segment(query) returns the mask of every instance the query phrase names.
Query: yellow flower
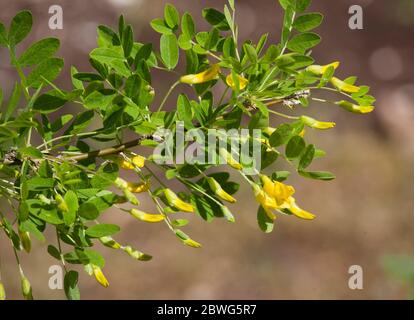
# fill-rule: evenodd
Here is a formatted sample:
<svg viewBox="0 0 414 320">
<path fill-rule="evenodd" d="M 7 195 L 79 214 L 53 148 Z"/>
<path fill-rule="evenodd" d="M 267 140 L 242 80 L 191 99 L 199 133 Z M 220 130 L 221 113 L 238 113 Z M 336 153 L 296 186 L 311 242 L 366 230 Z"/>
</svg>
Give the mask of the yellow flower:
<svg viewBox="0 0 414 320">
<path fill-rule="evenodd" d="M 237 170 L 242 170 L 243 168 L 243 166 L 232 157 L 231 153 L 228 152 L 227 149 L 224 148 L 220 148 L 219 151 L 220 156 L 224 159 L 229 166 Z"/>
<path fill-rule="evenodd" d="M 122 248 L 129 256 L 137 260 L 142 261 L 148 261 L 152 259 L 152 256 L 149 255 L 141 252 L 132 248 L 131 246 L 126 246 Z"/>
<path fill-rule="evenodd" d="M 373 106 L 359 106 L 350 102 L 343 100 L 335 103 L 346 110 L 354 113 L 363 114 L 369 113 L 373 111 L 375 107 Z"/>
<path fill-rule="evenodd" d="M 294 198 L 292 197 L 290 197 L 284 205 L 283 207 L 285 207 L 296 216 L 303 219 L 307 220 L 311 220 L 315 219 L 315 215 L 302 209 L 298 207 Z"/>
<path fill-rule="evenodd" d="M 18 231 L 22 246 L 24 250 L 28 253 L 30 253 L 31 249 L 31 241 L 29 232 L 23 231 L 19 229 L 19 231 Z"/>
<path fill-rule="evenodd" d="M 120 162 L 121 169 L 122 168 L 126 170 L 132 170 L 137 167 L 140 168 L 144 167 L 145 163 L 145 157 L 138 155 L 134 156 L 133 155 L 132 159 L 122 159 Z"/>
<path fill-rule="evenodd" d="M 332 77 L 330 81 L 331 81 L 332 85 L 338 89 L 339 90 L 348 93 L 355 93 L 359 92 L 360 88 L 356 86 L 349 84 L 335 77 Z"/>
<path fill-rule="evenodd" d="M 142 221 L 153 223 L 159 222 L 164 220 L 164 216 L 160 214 L 149 214 L 137 209 L 132 209 L 128 212 L 134 217 Z"/>
<path fill-rule="evenodd" d="M 183 239 L 183 243 L 187 245 L 188 246 L 195 248 L 199 248 L 203 246 L 199 243 L 189 238 L 184 240 Z"/>
<path fill-rule="evenodd" d="M 222 188 L 220 184 L 213 178 L 208 176 L 207 181 L 210 187 L 215 194 L 222 199 L 231 203 L 235 203 L 236 201 L 236 199 L 229 194 L 224 190 Z"/>
<path fill-rule="evenodd" d="M 256 200 L 262 207 L 265 211 L 268 216 L 271 220 L 275 220 L 276 219 L 276 215 L 271 211 L 278 208 L 277 207 L 276 200 L 270 196 L 263 190 L 257 185 L 253 186 L 254 193 Z"/>
<path fill-rule="evenodd" d="M 190 84 L 199 84 L 207 82 L 218 78 L 218 75 L 220 71 L 220 67 L 217 63 L 211 66 L 211 67 L 204 71 L 200 73 L 196 74 L 191 74 L 183 76 L 180 78 L 180 82 Z"/>
<path fill-rule="evenodd" d="M 100 283 L 103 287 L 107 288 L 109 285 L 109 283 L 102 271 L 101 268 L 95 265 L 92 265 L 93 274 L 98 283 Z"/>
<path fill-rule="evenodd" d="M 277 181 L 273 181 L 268 177 L 264 175 L 261 175 L 262 185 L 263 183 L 263 188 L 261 188 L 257 185 L 253 186 L 256 199 L 263 208 L 270 219 L 274 220 L 276 217 L 272 210 L 277 210 L 282 211 L 286 209 L 291 213 L 300 218 L 310 220 L 314 219 L 316 217 L 314 215 L 298 207 L 294 198 L 293 197 L 295 190 L 292 186 L 286 185 L 282 183 Z"/>
<path fill-rule="evenodd" d="M 144 182 L 136 183 L 128 182 L 127 185 L 128 190 L 133 193 L 140 193 L 148 191 L 150 186 L 149 183 L 150 182 Z"/>
<path fill-rule="evenodd" d="M 138 155 L 137 155 L 132 158 L 132 162 L 135 166 L 139 168 L 143 168 L 145 166 L 145 162 L 146 158 L 142 156 Z"/>
<path fill-rule="evenodd" d="M 237 87 L 232 74 L 229 74 L 226 78 L 226 82 L 229 87 L 233 90 L 237 90 Z M 237 75 L 238 80 L 239 84 L 239 90 L 241 90 L 245 89 L 248 84 L 249 81 L 245 78 L 240 75 Z"/>
<path fill-rule="evenodd" d="M 318 65 L 312 65 L 308 67 L 307 68 L 306 70 L 314 74 L 319 75 L 323 75 L 328 68 L 332 66 L 334 69 L 335 70 L 339 67 L 340 63 L 341 62 L 336 61 L 334 62 L 324 66 Z"/>
<path fill-rule="evenodd" d="M 304 128 L 299 134 L 299 136 L 303 138 L 305 136 L 306 132 L 306 131 Z"/>
<path fill-rule="evenodd" d="M 111 237 L 110 236 L 107 236 L 99 238 L 100 242 L 107 247 L 114 249 L 120 249 L 122 246 Z"/>
<path fill-rule="evenodd" d="M 329 122 L 319 121 L 310 117 L 306 116 L 301 116 L 301 119 L 303 123 L 312 128 L 323 130 L 329 129 L 335 127 L 336 124 L 333 122 Z"/>
<path fill-rule="evenodd" d="M 261 175 L 261 179 L 263 184 L 263 189 L 269 196 L 274 198 L 278 206 L 279 206 L 286 202 L 288 198 L 292 196 L 295 192 L 295 190 L 292 186 L 286 185 L 282 183 L 277 181 L 273 181 L 268 177 L 264 175 Z"/>
<path fill-rule="evenodd" d="M 27 300 L 33 300 L 32 289 L 31 285 L 28 279 L 22 274 L 21 275 L 21 286 L 23 297 Z"/>
<path fill-rule="evenodd" d="M 174 207 L 184 212 L 194 212 L 194 207 L 190 204 L 180 199 L 172 190 L 167 188 L 167 189 L 164 190 L 164 193 L 169 204 Z"/>
</svg>

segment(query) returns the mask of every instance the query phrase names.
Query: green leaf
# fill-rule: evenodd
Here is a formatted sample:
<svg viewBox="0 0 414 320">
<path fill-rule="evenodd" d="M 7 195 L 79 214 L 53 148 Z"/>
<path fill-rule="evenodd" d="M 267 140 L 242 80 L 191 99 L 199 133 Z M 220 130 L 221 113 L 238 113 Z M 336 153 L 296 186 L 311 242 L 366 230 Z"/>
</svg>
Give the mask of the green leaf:
<svg viewBox="0 0 414 320">
<path fill-rule="evenodd" d="M 192 47 L 191 38 L 185 34 L 181 34 L 178 39 L 178 43 L 179 47 L 183 50 L 190 50 Z"/>
<path fill-rule="evenodd" d="M 64 197 L 64 199 L 67 205 L 68 209 L 68 211 L 64 213 L 63 217 L 66 225 L 69 226 L 74 223 L 76 219 L 76 215 L 79 208 L 79 205 L 77 196 L 75 192 L 71 190 L 70 190 L 68 191 L 67 191 Z"/>
<path fill-rule="evenodd" d="M 80 205 L 78 212 L 81 217 L 87 220 L 94 220 L 99 217 L 100 213 L 99 211 L 93 203 L 85 202 Z"/>
<path fill-rule="evenodd" d="M 171 221 L 172 225 L 174 225 L 176 227 L 181 227 L 186 226 L 189 222 L 188 220 L 184 219 L 176 219 Z"/>
<path fill-rule="evenodd" d="M 28 190 L 35 191 L 43 190 L 46 189 L 50 189 L 54 186 L 55 180 L 51 178 L 47 178 L 35 177 L 28 180 L 26 181 Z"/>
<path fill-rule="evenodd" d="M 215 27 L 219 30 L 224 31 L 230 30 L 230 27 L 224 14 L 221 12 L 213 8 L 207 8 L 202 11 L 202 15 L 206 20 L 209 23 Z"/>
<path fill-rule="evenodd" d="M 302 12 L 305 11 L 310 4 L 311 0 L 279 0 L 279 2 L 283 9 L 287 10 L 289 6 L 290 7 L 296 11 L 298 12 Z"/>
<path fill-rule="evenodd" d="M 169 35 L 173 34 L 173 31 L 168 27 L 163 19 L 153 19 L 150 24 L 153 29 L 157 32 L 163 34 Z"/>
<path fill-rule="evenodd" d="M 13 89 L 11 96 L 7 105 L 6 111 L 2 116 L 2 120 L 7 121 L 11 116 L 14 112 L 16 108 L 17 107 L 21 97 L 22 89 L 21 85 L 17 82 L 16 82 Z"/>
<path fill-rule="evenodd" d="M 183 121 L 186 129 L 190 129 L 194 127 L 192 121 L 193 117 L 191 105 L 186 95 L 182 94 L 180 94 L 178 98 L 177 104 L 178 118 Z"/>
<path fill-rule="evenodd" d="M 151 56 L 152 52 L 152 44 L 150 43 L 146 44 L 144 44 L 138 51 L 135 57 L 135 65 L 138 65 L 140 61 L 144 60 L 144 61 L 148 60 Z"/>
<path fill-rule="evenodd" d="M 190 13 L 187 12 L 183 15 L 181 23 L 181 27 L 183 34 L 187 35 L 188 37 L 193 38 L 196 32 L 195 24 L 193 19 Z"/>
<path fill-rule="evenodd" d="M 62 107 L 67 101 L 67 100 L 58 96 L 55 93 L 51 92 L 53 93 L 48 93 L 40 95 L 35 101 L 33 105 L 33 110 L 45 114 L 47 114 L 55 111 Z"/>
<path fill-rule="evenodd" d="M 0 24 L 0 46 L 7 46 L 8 44 L 8 35 L 7 31 L 5 27 L 1 22 Z"/>
<path fill-rule="evenodd" d="M 53 82 L 57 77 L 60 73 L 64 65 L 63 59 L 59 58 L 50 58 L 43 61 L 28 75 L 26 83 L 28 87 L 31 87 L 37 89 L 43 84 L 49 82 Z"/>
<path fill-rule="evenodd" d="M 327 181 L 335 179 L 335 177 L 332 173 L 323 171 L 305 172 L 307 171 L 299 170 L 299 174 L 304 177 L 317 180 L 323 180 Z"/>
<path fill-rule="evenodd" d="M 128 25 L 123 33 L 122 41 L 122 45 L 124 53 L 124 57 L 128 58 L 130 56 L 133 46 L 134 40 L 134 36 L 132 27 L 129 25 Z"/>
<path fill-rule="evenodd" d="M 114 163 L 108 163 L 108 164 L 101 166 L 91 180 L 91 183 L 92 187 L 102 189 L 106 188 L 112 185 L 115 180 L 118 176 L 118 172 L 119 170 L 118 166 Z"/>
<path fill-rule="evenodd" d="M 100 47 L 108 47 L 119 46 L 120 44 L 120 40 L 118 36 L 115 31 L 108 27 L 103 25 L 99 25 L 97 30 L 98 36 L 98 40 L 97 40 L 99 48 Z"/>
<path fill-rule="evenodd" d="M 311 144 L 307 146 L 302 156 L 301 157 L 299 164 L 299 169 L 302 170 L 308 167 L 312 162 L 315 156 L 315 146 Z"/>
<path fill-rule="evenodd" d="M 315 33 L 303 33 L 293 37 L 288 43 L 287 48 L 292 51 L 300 53 L 304 53 L 309 49 L 319 44 L 321 40 L 320 36 Z"/>
<path fill-rule="evenodd" d="M 112 235 L 119 232 L 121 228 L 117 225 L 111 224 L 99 224 L 91 227 L 86 230 L 86 235 L 92 238 L 98 238 Z"/>
<path fill-rule="evenodd" d="M 259 206 L 257 213 L 257 218 L 258 224 L 261 230 L 266 233 L 270 233 L 273 231 L 274 225 L 274 221 L 268 217 L 268 216 L 262 206 Z"/>
<path fill-rule="evenodd" d="M 94 73 L 90 73 L 82 72 L 83 73 L 79 73 L 73 74 L 73 78 L 84 82 L 102 81 L 104 80 L 102 76 L 98 74 Z"/>
<path fill-rule="evenodd" d="M 127 77 L 132 73 L 126 65 L 126 60 L 123 54 L 123 49 L 119 47 L 113 47 L 111 48 L 97 48 L 91 51 L 90 56 L 92 58 L 103 64 L 105 64 L 109 67 L 113 69 L 122 76 Z"/>
<path fill-rule="evenodd" d="M 163 34 L 161 37 L 160 42 L 160 46 L 161 56 L 165 66 L 169 69 L 173 69 L 177 66 L 179 58 L 179 50 L 177 41 L 177 37 L 173 34 L 169 35 Z"/>
<path fill-rule="evenodd" d="M 52 245 L 48 245 L 47 250 L 47 251 L 51 256 L 60 261 L 60 259 L 61 259 L 59 250 L 54 246 Z"/>
<path fill-rule="evenodd" d="M 36 148 L 29 146 L 28 147 L 24 147 L 19 149 L 19 151 L 22 156 L 29 157 L 35 159 L 42 159 L 43 157 L 43 155 L 41 151 Z"/>
<path fill-rule="evenodd" d="M 103 90 L 94 91 L 90 94 L 84 99 L 84 106 L 88 109 L 96 109 L 98 108 L 102 110 L 106 110 L 108 106 L 109 106 L 116 95 L 115 91 L 110 89 L 101 89 Z"/>
<path fill-rule="evenodd" d="M 172 4 L 168 3 L 169 4 L 166 4 L 164 11 L 164 16 L 166 24 L 171 28 L 174 29 L 179 25 L 180 21 L 179 13 L 178 12 L 176 8 Z"/>
<path fill-rule="evenodd" d="M 77 284 L 78 282 L 78 272 L 71 270 L 65 274 L 64 283 L 64 289 L 66 296 L 68 300 L 80 300 L 80 292 Z"/>
<path fill-rule="evenodd" d="M 317 27 L 322 23 L 323 19 L 323 15 L 319 13 L 308 13 L 297 17 L 293 24 L 293 27 L 300 32 L 306 32 L 311 30 Z"/>
<path fill-rule="evenodd" d="M 286 146 L 286 148 L 285 153 L 288 158 L 295 158 L 299 157 L 305 148 L 306 144 L 303 138 L 299 136 L 295 136 L 291 138 Z"/>
<path fill-rule="evenodd" d="M 289 139 L 295 135 L 299 134 L 303 129 L 303 123 L 299 122 L 295 122 L 297 123 L 287 124 L 283 124 L 276 128 L 276 129 L 272 134 L 269 139 L 269 142 L 272 147 L 277 147 L 286 144 L 289 140 Z"/>
<path fill-rule="evenodd" d="M 13 18 L 11 24 L 9 32 L 8 40 L 9 44 L 13 47 L 19 43 L 26 38 L 26 36 L 30 33 L 32 26 L 33 22 L 32 15 L 29 11 L 21 11 Z"/>
<path fill-rule="evenodd" d="M 19 57 L 18 62 L 21 67 L 28 67 L 33 65 L 38 64 L 49 58 L 53 56 L 59 48 L 60 44 L 59 39 L 55 38 L 47 38 L 39 41 L 30 46 L 27 50 L 23 52 L 23 54 Z"/>
<path fill-rule="evenodd" d="M 257 55 L 256 49 L 251 45 L 246 43 L 243 47 L 250 61 L 254 64 L 256 63 L 258 58 Z"/>
</svg>

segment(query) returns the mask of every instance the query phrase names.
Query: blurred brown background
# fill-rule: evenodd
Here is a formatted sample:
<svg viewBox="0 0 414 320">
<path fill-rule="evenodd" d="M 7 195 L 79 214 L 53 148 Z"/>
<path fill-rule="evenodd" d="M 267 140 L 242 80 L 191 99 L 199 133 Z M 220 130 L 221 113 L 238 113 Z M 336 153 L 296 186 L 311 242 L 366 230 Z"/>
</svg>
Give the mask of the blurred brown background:
<svg viewBox="0 0 414 320">
<path fill-rule="evenodd" d="M 238 202 L 233 208 L 237 220 L 234 225 L 216 219 L 211 225 L 195 218 L 185 231 L 204 246 L 198 250 L 183 246 L 163 224 L 149 225 L 136 222 L 115 210 L 105 214 L 106 221 L 121 224 L 123 231 L 118 239 L 154 255 L 154 260 L 146 263 L 133 261 L 123 253 L 102 249 L 108 264 L 104 270 L 111 284 L 108 289 L 101 288 L 94 279 L 81 272 L 81 291 L 83 299 L 382 299 L 407 298 L 408 287 L 395 282 L 382 268 L 381 259 L 386 254 L 414 254 L 414 203 L 413 199 L 414 159 L 413 127 L 414 123 L 414 64 L 413 60 L 414 0 L 314 0 L 310 10 L 326 14 L 325 24 L 316 31 L 323 36 L 323 43 L 314 50 L 315 60 L 323 64 L 336 60 L 342 61 L 339 76 L 359 75 L 361 84 L 369 84 L 378 100 L 375 112 L 365 116 L 350 114 L 328 105 L 313 104 L 308 111 L 318 119 L 337 121 L 337 128 L 328 132 L 308 132 L 306 137 L 328 152 L 327 157 L 316 162 L 312 168 L 333 171 L 338 178 L 331 182 L 318 182 L 292 176 L 289 182 L 297 187 L 297 199 L 303 207 L 317 214 L 317 219 L 311 222 L 303 221 L 290 217 L 279 217 L 274 233 L 267 235 L 260 232 L 256 223 L 256 204 L 247 185 L 242 187 Z M 66 73 L 60 77 L 59 84 L 68 88 L 67 76 L 70 64 L 84 71 L 89 70 L 87 54 L 95 45 L 97 24 L 116 26 L 118 14 L 124 13 L 135 28 L 135 39 L 144 42 L 157 41 L 158 35 L 149 28 L 150 20 L 163 14 L 164 0 L 82 0 L 50 1 L 0 0 L 0 20 L 7 23 L 18 10 L 31 9 L 36 19 L 31 40 L 47 36 L 58 36 L 63 43 L 59 54 L 65 58 Z M 242 39 L 257 40 L 262 33 L 269 32 L 272 43 L 279 40 L 282 12 L 276 0 L 236 0 Z M 26 273 L 33 283 L 35 298 L 56 299 L 65 297 L 62 292 L 48 289 L 48 267 L 56 262 L 46 254 L 46 246 L 34 241 L 35 247 L 31 255 L 20 254 Z M 3 279 L 10 298 L 20 298 L 19 282 L 13 256 L 2 234 L 0 240 Z M 201 21 L 201 9 L 206 6 L 223 7 L 225 0 L 169 0 L 182 11 L 188 11 Z M 0 49 L 0 84 L 8 97 L 15 73 L 9 68 L 5 51 Z M 64 9 L 64 29 L 51 31 L 48 27 L 48 7 L 59 3 Z M 364 30 L 348 29 L 348 9 L 353 3 L 364 7 Z M 354 264 L 362 266 L 364 271 L 364 290 L 348 289 L 348 268 Z M 158 93 L 164 93 L 173 79 L 158 73 L 154 81 Z M 143 204 L 150 211 L 149 202 Z"/>
</svg>

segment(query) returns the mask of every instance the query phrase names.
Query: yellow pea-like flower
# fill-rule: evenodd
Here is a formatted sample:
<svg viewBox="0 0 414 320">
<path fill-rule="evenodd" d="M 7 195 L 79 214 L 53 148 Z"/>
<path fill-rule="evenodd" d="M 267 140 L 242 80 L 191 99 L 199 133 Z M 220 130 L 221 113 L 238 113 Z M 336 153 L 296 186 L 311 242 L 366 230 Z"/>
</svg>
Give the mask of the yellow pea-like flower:
<svg viewBox="0 0 414 320">
<path fill-rule="evenodd" d="M 169 204 L 174 207 L 184 212 L 194 212 L 194 207 L 190 204 L 180 199 L 172 190 L 167 188 L 168 189 L 164 189 L 164 193 Z"/>
<path fill-rule="evenodd" d="M 159 222 L 164 220 L 164 216 L 160 214 L 149 214 L 137 209 L 134 208 L 129 211 L 129 212 L 132 216 L 139 220 L 146 222 L 154 223 Z"/>
<path fill-rule="evenodd" d="M 265 211 L 267 215 L 271 220 L 275 220 L 276 216 L 272 211 L 278 207 L 275 199 L 269 195 L 257 185 L 255 184 L 253 187 L 254 193 L 256 200 L 262 207 Z"/>
<path fill-rule="evenodd" d="M 126 170 L 132 170 L 137 167 L 140 168 L 144 167 L 146 158 L 142 156 L 138 155 L 134 156 L 129 160 L 130 159 L 122 159 L 119 164 L 121 168 L 125 169 Z"/>
<path fill-rule="evenodd" d="M 290 211 L 296 216 L 302 219 L 308 220 L 312 220 L 315 219 L 316 216 L 313 214 L 309 212 L 304 210 L 297 206 L 295 199 L 292 197 L 290 197 L 285 205 L 286 208 Z"/>
<path fill-rule="evenodd" d="M 56 194 L 55 197 L 55 198 L 57 205 L 58 209 L 63 212 L 68 212 L 69 210 L 69 209 L 64 199 L 60 194 Z"/>
<path fill-rule="evenodd" d="M 301 116 L 301 119 L 303 123 L 312 128 L 323 130 L 329 129 L 335 127 L 335 122 L 329 122 L 319 121 L 310 117 L 306 116 Z"/>
<path fill-rule="evenodd" d="M 183 239 L 183 243 L 188 246 L 195 248 L 199 248 L 203 246 L 202 245 L 196 241 L 193 240 L 189 238 L 184 240 Z"/>
<path fill-rule="evenodd" d="M 148 261 L 152 259 L 152 256 L 149 255 L 139 251 L 135 249 L 130 246 L 126 246 L 122 248 L 129 256 L 137 260 L 142 261 Z"/>
<path fill-rule="evenodd" d="M 374 106 L 360 106 L 344 100 L 340 101 L 335 103 L 347 111 L 354 113 L 363 114 L 364 114 L 372 112 L 375 108 Z"/>
<path fill-rule="evenodd" d="M 219 151 L 220 156 L 224 159 L 229 166 L 237 170 L 242 170 L 243 168 L 243 166 L 232 157 L 231 153 L 227 151 L 228 150 L 224 148 L 220 148 Z"/>
<path fill-rule="evenodd" d="M 0 301 L 2 301 L 6 300 L 6 292 L 3 284 L 0 280 Z"/>
<path fill-rule="evenodd" d="M 22 274 L 21 277 L 21 288 L 23 296 L 26 300 L 33 300 L 32 289 L 31 285 L 27 277 Z"/>
<path fill-rule="evenodd" d="M 196 74 L 191 74 L 183 76 L 180 78 L 180 82 L 188 84 L 199 84 L 211 81 L 218 78 L 219 73 L 220 71 L 220 67 L 217 63 L 211 66 L 211 67 L 204 71 L 200 73 Z"/>
<path fill-rule="evenodd" d="M 339 90 L 348 93 L 355 93 L 359 92 L 360 88 L 356 86 L 349 84 L 335 77 L 332 77 L 330 81 L 331 81 L 332 85 Z"/>
<path fill-rule="evenodd" d="M 137 155 L 132 158 L 132 162 L 135 166 L 139 168 L 143 168 L 145 166 L 145 162 L 146 158 L 142 156 L 138 155 Z"/>
<path fill-rule="evenodd" d="M 116 241 L 111 237 L 110 236 L 107 236 L 99 238 L 100 242 L 107 247 L 114 249 L 120 249 L 122 246 Z"/>
<path fill-rule="evenodd" d="M 142 182 L 138 183 L 128 182 L 127 185 L 128 190 L 133 193 L 139 193 L 146 192 L 148 191 L 150 186 L 149 183 L 150 182 Z"/>
<path fill-rule="evenodd" d="M 308 67 L 307 68 L 306 70 L 316 75 L 323 75 L 325 72 L 329 67 L 333 67 L 335 71 L 339 67 L 340 63 L 338 60 L 334 62 L 324 66 L 318 65 L 312 65 Z"/>
<path fill-rule="evenodd" d="M 231 203 L 235 203 L 236 201 L 236 199 L 229 194 L 224 190 L 223 190 L 221 186 L 214 178 L 210 177 L 208 177 L 207 180 L 208 183 L 213 192 L 219 197 L 223 200 L 224 200 Z"/>
<path fill-rule="evenodd" d="M 93 274 L 98 283 L 102 285 L 103 287 L 107 288 L 109 285 L 109 283 L 107 279 L 103 273 L 100 267 L 96 266 L 97 265 L 92 265 Z"/>
<path fill-rule="evenodd" d="M 233 74 L 229 74 L 226 78 L 226 82 L 229 87 L 233 90 L 237 90 L 237 88 L 235 82 L 233 78 Z M 239 84 L 239 89 L 241 90 L 245 89 L 249 82 L 247 79 L 240 75 L 237 75 L 238 80 Z"/>
<path fill-rule="evenodd" d="M 29 232 L 25 231 L 23 231 L 19 229 L 19 231 L 18 231 L 22 246 L 24 250 L 28 253 L 30 253 L 31 249 L 31 241 Z"/>
<path fill-rule="evenodd" d="M 277 205 L 279 206 L 286 202 L 288 198 L 292 196 L 295 192 L 295 189 L 291 186 L 282 183 L 277 181 L 273 181 L 268 177 L 265 175 L 261 175 L 261 179 L 263 184 L 263 189 L 269 196 L 274 198 L 276 202 Z"/>
</svg>

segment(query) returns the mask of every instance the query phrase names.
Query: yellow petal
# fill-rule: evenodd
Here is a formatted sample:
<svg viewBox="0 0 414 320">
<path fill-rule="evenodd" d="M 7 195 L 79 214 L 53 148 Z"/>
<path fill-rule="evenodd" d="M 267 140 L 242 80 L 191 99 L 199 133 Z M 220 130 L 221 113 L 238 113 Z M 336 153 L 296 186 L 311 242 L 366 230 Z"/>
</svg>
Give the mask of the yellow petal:
<svg viewBox="0 0 414 320">
<path fill-rule="evenodd" d="M 375 108 L 374 106 L 360 106 L 344 100 L 340 101 L 335 103 L 344 109 L 353 113 L 364 114 L 372 112 Z"/>
<path fill-rule="evenodd" d="M 239 84 L 239 89 L 241 90 L 245 89 L 248 84 L 249 81 L 245 78 L 240 75 L 237 75 L 238 80 Z M 231 74 L 229 74 L 226 78 L 226 82 L 229 87 L 233 90 L 237 90 L 236 84 L 235 83 L 233 79 L 233 75 Z"/>
<path fill-rule="evenodd" d="M 98 266 L 93 265 L 92 267 L 93 269 L 93 273 L 95 277 L 95 278 L 98 282 L 99 283 L 105 288 L 109 286 L 109 283 L 102 271 Z"/>
<path fill-rule="evenodd" d="M 164 193 L 169 204 L 174 207 L 184 212 L 194 212 L 194 207 L 190 204 L 185 202 L 178 197 L 172 190 L 167 188 L 167 189 L 164 190 Z"/>
<path fill-rule="evenodd" d="M 222 199 L 231 203 L 235 203 L 236 201 L 236 199 L 229 194 L 224 190 L 222 188 L 220 184 L 213 178 L 208 176 L 207 181 L 210 187 L 215 194 Z"/>
<path fill-rule="evenodd" d="M 131 192 L 136 193 L 140 193 L 148 191 L 150 186 L 148 182 L 144 182 L 136 183 L 128 182 L 127 185 L 128 190 Z"/>
<path fill-rule="evenodd" d="M 290 197 L 287 203 L 289 204 L 289 205 L 288 209 L 296 216 L 302 219 L 308 220 L 312 220 L 315 219 L 316 216 L 313 214 L 307 211 L 303 210 L 297 206 L 294 198 L 292 197 Z"/>
<path fill-rule="evenodd" d="M 218 78 L 218 75 L 220 71 L 220 67 L 217 63 L 206 70 L 200 73 L 196 74 L 191 74 L 183 76 L 180 78 L 180 82 L 190 84 L 199 84 L 207 82 Z"/>
<path fill-rule="evenodd" d="M 125 159 L 122 159 L 119 164 L 121 168 L 125 169 L 126 170 L 132 170 L 134 169 L 134 165 L 129 161 Z"/>
<path fill-rule="evenodd" d="M 306 132 L 306 131 L 304 128 L 299 134 L 299 136 L 303 138 L 305 136 Z"/>
<path fill-rule="evenodd" d="M 199 248 L 203 246 L 199 243 L 189 238 L 184 240 L 183 239 L 183 243 L 187 245 L 188 246 L 195 248 Z"/>
<path fill-rule="evenodd" d="M 323 130 L 329 129 L 335 127 L 336 124 L 333 122 L 329 122 L 319 121 L 310 117 L 306 116 L 301 116 L 301 119 L 303 123 L 312 128 Z"/>
<path fill-rule="evenodd" d="M 261 175 L 261 179 L 263 184 L 263 189 L 267 194 L 268 196 L 273 197 L 278 207 L 284 203 L 285 201 L 295 193 L 295 189 L 292 186 L 286 185 L 282 183 L 277 181 L 273 181 L 268 177 L 265 175 Z"/>
<path fill-rule="evenodd" d="M 147 222 L 154 223 L 159 222 L 164 220 L 164 216 L 160 214 L 149 214 L 137 209 L 134 209 L 134 208 L 129 211 L 132 216 L 142 221 Z"/>
<path fill-rule="evenodd" d="M 356 86 L 349 84 L 335 77 L 332 77 L 331 80 L 332 85 L 336 87 L 339 90 L 348 93 L 355 93 L 359 92 L 360 88 Z"/>
<path fill-rule="evenodd" d="M 324 66 L 318 65 L 313 65 L 309 66 L 306 70 L 317 75 L 321 75 L 324 74 L 327 69 L 332 66 L 335 70 L 339 67 L 340 63 L 341 62 L 336 61 L 334 62 Z"/>
<path fill-rule="evenodd" d="M 225 160 L 228 165 L 234 169 L 238 170 L 242 170 L 243 168 L 243 166 L 232 157 L 231 153 L 227 151 L 228 150 L 224 148 L 220 148 L 219 153 L 221 157 Z"/>
<path fill-rule="evenodd" d="M 132 162 L 135 166 L 139 168 L 143 168 L 145 164 L 145 159 L 146 161 L 145 157 L 138 155 L 137 155 L 132 158 Z"/>
</svg>

